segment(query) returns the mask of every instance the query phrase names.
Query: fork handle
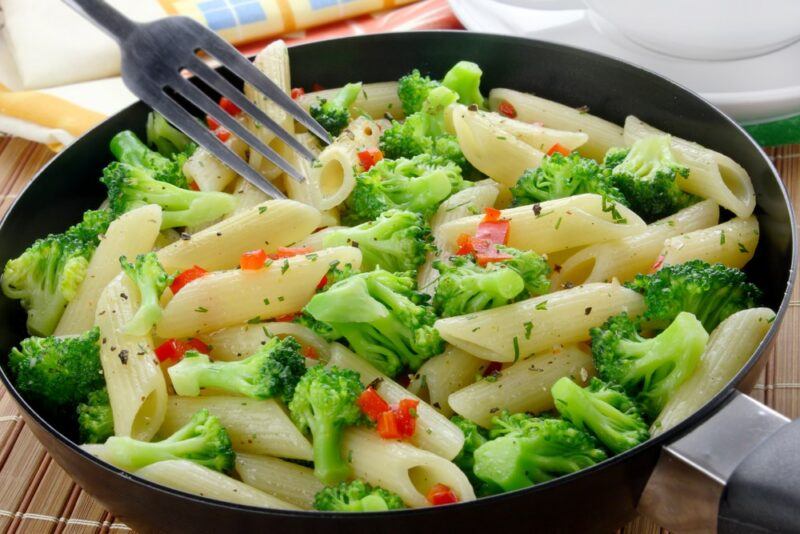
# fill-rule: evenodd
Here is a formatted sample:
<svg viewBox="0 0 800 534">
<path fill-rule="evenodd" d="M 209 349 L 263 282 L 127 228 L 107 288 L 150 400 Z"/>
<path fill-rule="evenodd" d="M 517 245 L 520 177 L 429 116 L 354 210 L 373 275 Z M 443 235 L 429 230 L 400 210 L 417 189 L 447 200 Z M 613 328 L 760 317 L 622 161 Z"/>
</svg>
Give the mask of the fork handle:
<svg viewBox="0 0 800 534">
<path fill-rule="evenodd" d="M 110 36 L 120 43 L 126 39 L 130 33 L 134 30 L 136 23 L 124 15 L 119 11 L 102 0 L 62 0 L 69 6 L 104 31 Z"/>
</svg>

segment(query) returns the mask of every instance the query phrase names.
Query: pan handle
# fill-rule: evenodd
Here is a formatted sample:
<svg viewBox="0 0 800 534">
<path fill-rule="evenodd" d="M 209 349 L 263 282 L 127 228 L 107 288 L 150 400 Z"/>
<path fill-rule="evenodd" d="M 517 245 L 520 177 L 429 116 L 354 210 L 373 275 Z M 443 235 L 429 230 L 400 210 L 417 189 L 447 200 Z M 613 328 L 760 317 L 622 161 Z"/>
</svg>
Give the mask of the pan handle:
<svg viewBox="0 0 800 534">
<path fill-rule="evenodd" d="M 791 424 L 787 418 L 744 394 L 735 391 L 721 409 L 705 422 L 664 447 L 657 464 L 645 488 L 638 506 L 639 511 L 670 530 L 681 533 L 698 533 L 719 532 L 729 534 L 748 532 L 800 532 L 800 448 L 800 420 Z"/>
</svg>

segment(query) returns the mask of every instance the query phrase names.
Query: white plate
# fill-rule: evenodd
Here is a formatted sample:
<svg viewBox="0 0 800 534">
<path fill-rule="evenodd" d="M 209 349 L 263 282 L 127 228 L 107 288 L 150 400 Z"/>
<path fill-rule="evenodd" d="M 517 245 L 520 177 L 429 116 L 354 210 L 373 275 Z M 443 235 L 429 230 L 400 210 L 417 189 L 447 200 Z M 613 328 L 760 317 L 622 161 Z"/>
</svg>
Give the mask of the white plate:
<svg viewBox="0 0 800 534">
<path fill-rule="evenodd" d="M 681 59 L 653 52 L 630 41 L 605 21 L 590 15 L 584 10 L 551 11 L 520 8 L 488 0 L 449 0 L 455 15 L 468 30 L 524 36 L 573 46 L 612 56 L 651 69 L 699 93 L 705 98 L 741 122 L 752 123 L 778 119 L 800 113 L 800 47 L 800 42 L 763 56 L 732 61 L 709 61 Z"/>
</svg>

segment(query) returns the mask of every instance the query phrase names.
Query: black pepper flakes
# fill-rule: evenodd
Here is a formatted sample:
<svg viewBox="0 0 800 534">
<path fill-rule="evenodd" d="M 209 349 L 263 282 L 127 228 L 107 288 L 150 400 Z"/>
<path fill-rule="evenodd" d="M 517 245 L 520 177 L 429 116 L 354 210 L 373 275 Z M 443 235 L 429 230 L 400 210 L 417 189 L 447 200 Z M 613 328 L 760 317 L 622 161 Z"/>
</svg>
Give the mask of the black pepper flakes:
<svg viewBox="0 0 800 534">
<path fill-rule="evenodd" d="M 187 241 L 191 239 L 191 234 L 184 232 L 183 231 L 180 235 L 180 239 L 183 240 L 187 240 Z"/>
<path fill-rule="evenodd" d="M 475 112 L 479 109 L 477 105 L 473 103 L 468 106 L 468 110 L 471 111 Z"/>
<path fill-rule="evenodd" d="M 585 315 L 589 315 L 591 313 L 592 309 L 591 305 L 590 307 L 585 307 L 584 313 Z"/>
<path fill-rule="evenodd" d="M 125 349 L 124 349 L 119 352 L 118 356 L 120 360 L 123 365 L 127 365 L 129 353 L 129 351 Z"/>
<path fill-rule="evenodd" d="M 128 295 L 123 292 L 124 293 L 120 293 L 120 297 L 124 300 L 126 300 L 128 299 Z"/>
<path fill-rule="evenodd" d="M 556 273 L 560 273 L 562 269 L 562 266 L 559 264 L 554 264 L 553 268 Z"/>
<path fill-rule="evenodd" d="M 541 205 L 539 203 L 535 203 L 534 205 L 533 203 L 532 209 L 536 217 L 537 216 L 538 217 L 541 213 L 542 209 Z"/>
<path fill-rule="evenodd" d="M 497 407 L 493 407 L 489 409 L 489 413 L 491 413 L 493 414 L 499 411 L 500 409 Z"/>
</svg>

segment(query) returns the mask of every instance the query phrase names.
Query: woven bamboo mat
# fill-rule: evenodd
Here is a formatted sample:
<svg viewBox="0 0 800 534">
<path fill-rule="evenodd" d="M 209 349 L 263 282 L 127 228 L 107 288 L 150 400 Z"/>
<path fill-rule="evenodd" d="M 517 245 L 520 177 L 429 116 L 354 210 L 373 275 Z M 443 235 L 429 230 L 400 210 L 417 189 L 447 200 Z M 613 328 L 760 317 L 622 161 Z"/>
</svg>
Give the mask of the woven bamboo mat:
<svg viewBox="0 0 800 534">
<path fill-rule="evenodd" d="M 29 533 L 85 533 L 131 531 L 129 527 L 119 521 L 79 487 L 68 476 L 46 453 L 20 418 L 16 404 L 0 385 L 0 532 Z M 800 338 L 794 334 L 800 321 L 800 298 L 795 294 L 774 347 L 767 356 L 766 368 L 753 393 L 754 397 L 792 418 L 800 417 Z M 51 158 L 52 154 L 46 147 L 18 139 L 0 138 L 0 215 L 4 214 L 21 190 L 39 168 Z M 800 204 L 800 144 L 768 151 L 788 187 L 796 209 Z M 662 529 L 641 517 L 624 528 L 623 533 L 649 534 L 661 533 Z"/>
</svg>

